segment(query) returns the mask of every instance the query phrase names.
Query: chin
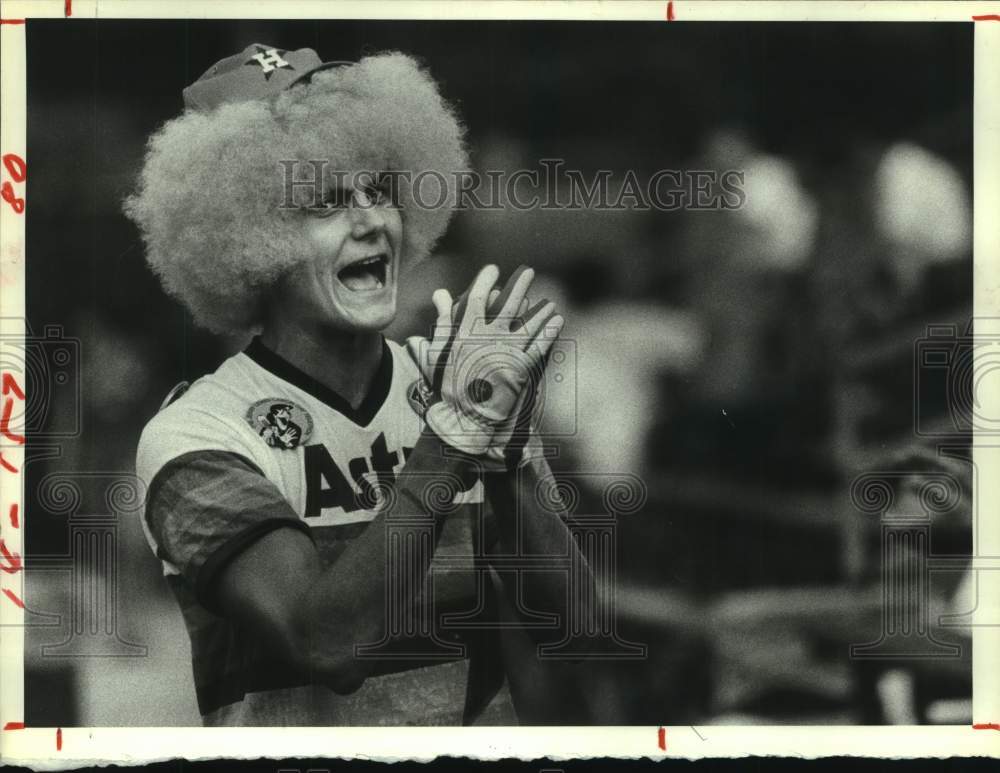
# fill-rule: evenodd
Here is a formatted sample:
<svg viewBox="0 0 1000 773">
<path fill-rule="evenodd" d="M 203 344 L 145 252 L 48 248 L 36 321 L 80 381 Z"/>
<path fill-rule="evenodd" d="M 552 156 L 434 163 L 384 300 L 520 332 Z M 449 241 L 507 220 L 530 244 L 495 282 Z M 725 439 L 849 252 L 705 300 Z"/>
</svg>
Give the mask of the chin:
<svg viewBox="0 0 1000 773">
<path fill-rule="evenodd" d="M 390 325 L 394 320 L 397 314 L 397 307 L 395 301 L 391 303 L 379 303 L 368 306 L 360 306 L 353 303 L 350 308 L 338 303 L 331 320 L 332 325 L 340 329 L 355 331 L 381 331 Z"/>
<path fill-rule="evenodd" d="M 391 314 L 364 315 L 364 317 L 353 320 L 352 329 L 362 331 L 381 331 L 388 327 L 394 320 L 396 316 L 395 309 Z"/>
</svg>

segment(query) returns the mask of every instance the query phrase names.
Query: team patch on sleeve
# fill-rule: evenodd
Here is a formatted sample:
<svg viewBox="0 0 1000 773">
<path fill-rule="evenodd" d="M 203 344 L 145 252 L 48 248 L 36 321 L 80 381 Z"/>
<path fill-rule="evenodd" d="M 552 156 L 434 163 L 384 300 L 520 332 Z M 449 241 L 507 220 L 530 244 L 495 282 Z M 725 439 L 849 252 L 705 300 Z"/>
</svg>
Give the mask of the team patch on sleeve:
<svg viewBox="0 0 1000 773">
<path fill-rule="evenodd" d="M 418 378 L 407 388 L 407 398 L 410 405 L 416 414 L 422 418 L 425 414 L 430 404 L 432 397 L 432 393 L 430 388 L 426 383 L 423 378 Z"/>
<path fill-rule="evenodd" d="M 285 449 L 293 449 L 307 442 L 313 433 L 313 420 L 306 410 L 292 401 L 281 398 L 266 398 L 252 404 L 248 410 L 245 417 L 247 422 L 270 447 Z"/>
</svg>

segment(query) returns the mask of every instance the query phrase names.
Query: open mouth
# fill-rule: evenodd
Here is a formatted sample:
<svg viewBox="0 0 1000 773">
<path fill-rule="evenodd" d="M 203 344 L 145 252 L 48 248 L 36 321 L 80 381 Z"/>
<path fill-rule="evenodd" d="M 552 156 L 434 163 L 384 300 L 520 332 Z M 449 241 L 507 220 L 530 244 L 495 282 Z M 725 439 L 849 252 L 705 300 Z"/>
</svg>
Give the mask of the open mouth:
<svg viewBox="0 0 1000 773">
<path fill-rule="evenodd" d="M 337 273 L 337 277 L 340 283 L 353 292 L 380 290 L 385 286 L 388 270 L 389 257 L 383 253 L 359 260 L 347 266 Z"/>
</svg>

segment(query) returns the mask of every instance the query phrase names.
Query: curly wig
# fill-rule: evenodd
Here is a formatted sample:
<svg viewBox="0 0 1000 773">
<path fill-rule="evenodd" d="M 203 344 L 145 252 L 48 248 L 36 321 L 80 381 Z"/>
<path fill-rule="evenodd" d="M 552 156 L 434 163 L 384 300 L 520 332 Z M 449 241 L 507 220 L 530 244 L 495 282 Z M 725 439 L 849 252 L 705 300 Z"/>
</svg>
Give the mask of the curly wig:
<svg viewBox="0 0 1000 773">
<path fill-rule="evenodd" d="M 168 122 L 149 139 L 137 191 L 125 201 L 125 212 L 138 226 L 145 243 L 148 262 L 168 293 L 185 304 L 198 324 L 220 333 L 244 333 L 260 330 L 264 293 L 283 273 L 311 256 L 301 232 L 299 210 L 282 205 L 285 188 L 283 161 L 320 161 L 339 173 L 398 171 L 395 187 L 404 225 L 401 259 L 408 266 L 426 257 L 445 230 L 456 202 L 455 172 L 468 168 L 463 129 L 453 109 L 443 100 L 432 77 L 412 58 L 397 52 L 364 58 L 355 64 L 318 72 L 311 81 L 283 92 L 276 100 L 224 104 L 207 113 L 190 110 Z M 406 177 L 422 186 L 416 193 Z"/>
</svg>

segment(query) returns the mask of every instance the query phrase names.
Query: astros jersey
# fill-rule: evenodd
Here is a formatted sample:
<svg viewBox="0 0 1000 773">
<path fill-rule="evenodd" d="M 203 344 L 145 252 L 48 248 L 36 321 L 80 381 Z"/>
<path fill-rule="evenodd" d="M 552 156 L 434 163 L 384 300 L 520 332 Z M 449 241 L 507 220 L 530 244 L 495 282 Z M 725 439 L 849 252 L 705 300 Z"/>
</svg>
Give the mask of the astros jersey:
<svg viewBox="0 0 1000 773">
<path fill-rule="evenodd" d="M 460 657 L 391 665 L 350 695 L 338 695 L 268 657 L 213 606 L 212 588 L 226 562 L 273 528 L 295 528 L 309 533 L 327 566 L 376 518 L 380 496 L 377 485 L 391 485 L 422 432 L 424 422 L 412 404 L 419 372 L 403 348 L 384 340 L 381 363 L 367 397 L 357 409 L 255 340 L 246 350 L 230 358 L 163 409 L 146 426 L 137 452 L 137 473 L 148 485 L 144 530 L 182 610 L 191 640 L 196 692 L 205 725 L 461 724 L 470 662 Z M 445 522 L 434 559 L 435 602 L 439 610 L 468 611 L 477 607 L 477 585 L 471 561 L 449 560 L 447 570 L 437 565 L 447 557 L 470 556 L 474 531 L 482 522 L 482 484 L 455 495 L 455 508 Z M 492 725 L 515 721 L 506 691 L 502 689 L 479 719 Z M 461 652 L 459 636 L 450 635 L 448 651 Z M 498 682 L 495 672 L 485 681 Z"/>
</svg>

